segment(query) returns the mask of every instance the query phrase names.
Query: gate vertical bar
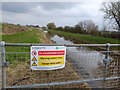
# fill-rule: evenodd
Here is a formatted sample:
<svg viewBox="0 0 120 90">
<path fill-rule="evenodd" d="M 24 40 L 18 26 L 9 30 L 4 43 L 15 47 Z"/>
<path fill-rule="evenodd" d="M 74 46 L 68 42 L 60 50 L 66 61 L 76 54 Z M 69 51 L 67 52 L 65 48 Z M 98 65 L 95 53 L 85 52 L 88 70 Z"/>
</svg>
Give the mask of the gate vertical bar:
<svg viewBox="0 0 120 90">
<path fill-rule="evenodd" d="M 5 56 L 5 49 L 4 45 L 5 47 L 5 42 L 2 41 L 1 44 L 1 52 L 2 64 L 2 89 L 5 89 L 6 87 L 6 66 L 5 63 L 6 65 Z"/>
<path fill-rule="evenodd" d="M 107 87 L 106 86 L 106 82 L 107 72 L 107 66 L 108 62 L 107 64 L 109 55 L 109 50 L 110 44 L 108 42 L 106 45 L 106 52 L 104 61 L 103 61 L 105 65 L 104 70 L 105 70 L 104 73 L 104 78 L 103 76 L 104 83 L 103 88 Z"/>
</svg>

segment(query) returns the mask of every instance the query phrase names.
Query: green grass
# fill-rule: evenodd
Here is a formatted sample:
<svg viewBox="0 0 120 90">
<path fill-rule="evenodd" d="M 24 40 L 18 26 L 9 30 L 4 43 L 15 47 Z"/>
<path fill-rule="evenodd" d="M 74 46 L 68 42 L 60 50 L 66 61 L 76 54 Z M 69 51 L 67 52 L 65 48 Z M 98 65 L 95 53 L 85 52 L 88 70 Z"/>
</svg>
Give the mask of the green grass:
<svg viewBox="0 0 120 90">
<path fill-rule="evenodd" d="M 31 30 L 33 31 L 29 31 L 22 33 L 21 33 L 10 35 L 4 35 L 2 36 L 2 40 L 6 42 L 7 43 L 40 43 L 40 36 L 42 36 L 38 34 L 40 34 L 40 31 L 36 29 Z"/>
<path fill-rule="evenodd" d="M 120 40 L 119 39 L 107 38 L 100 36 L 95 36 L 89 35 L 79 34 L 67 32 L 54 30 L 48 30 L 51 35 L 55 34 L 54 35 L 56 34 L 60 36 L 64 36 L 64 38 L 69 40 L 77 44 L 104 44 L 108 43 L 113 44 L 120 44 Z M 120 47 L 110 47 L 110 50 L 120 50 Z M 98 48 L 94 48 L 92 49 L 96 49 Z"/>
<path fill-rule="evenodd" d="M 41 34 L 40 30 L 36 29 L 31 30 L 33 31 L 29 31 L 22 33 L 21 33 L 10 35 L 2 35 L 2 41 L 5 41 L 5 43 L 41 43 L 40 38 L 42 38 L 42 34 Z M 7 46 L 5 48 L 7 53 L 8 52 L 29 52 L 30 51 L 30 47 L 13 47 Z"/>
<path fill-rule="evenodd" d="M 106 44 L 107 43 L 116 44 L 120 43 L 120 40 L 111 38 L 107 38 L 99 36 L 95 36 L 89 35 L 79 34 L 67 32 L 60 31 L 54 30 L 48 30 L 49 32 L 53 34 L 54 33 L 55 34 L 59 34 L 57 35 L 63 36 L 67 38 L 69 38 L 69 40 L 71 40 L 78 41 L 79 45 L 80 43 L 84 43 L 97 44 L 95 43 L 100 44 Z"/>
<path fill-rule="evenodd" d="M 40 31 L 41 30 L 35 29 L 31 30 L 33 31 L 29 31 L 21 33 L 10 35 L 2 35 L 2 41 L 5 41 L 5 43 L 40 43 L 43 41 L 40 41 L 40 38 L 44 38 L 43 37 Z M 6 54 L 6 61 L 10 62 L 11 65 L 14 61 L 14 67 L 17 62 L 18 65 L 18 61 L 23 62 L 24 61 L 28 61 L 30 57 L 30 54 L 28 54 L 22 53 L 24 54 L 20 53 L 13 53 L 15 54 L 11 53 L 10 54 Z M 30 47 L 26 47 L 22 46 L 23 47 L 13 46 L 15 47 L 11 46 L 5 46 L 5 51 L 8 52 L 30 52 Z"/>
</svg>

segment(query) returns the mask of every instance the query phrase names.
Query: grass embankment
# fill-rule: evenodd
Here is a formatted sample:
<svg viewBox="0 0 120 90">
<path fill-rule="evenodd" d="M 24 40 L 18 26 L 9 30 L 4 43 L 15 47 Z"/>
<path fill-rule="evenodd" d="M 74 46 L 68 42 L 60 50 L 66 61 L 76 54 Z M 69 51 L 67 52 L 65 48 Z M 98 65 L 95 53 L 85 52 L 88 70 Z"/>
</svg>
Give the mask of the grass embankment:
<svg viewBox="0 0 120 90">
<path fill-rule="evenodd" d="M 113 44 L 120 44 L 120 40 L 119 39 L 107 38 L 100 36 L 95 36 L 89 35 L 79 34 L 67 32 L 60 31 L 54 30 L 49 30 L 48 29 L 49 33 L 53 34 L 57 34 L 58 35 L 63 36 L 67 39 L 72 41 L 77 44 L 84 44 L 82 43 L 87 44 L 104 44 L 108 43 Z M 118 50 L 118 47 L 113 48 L 117 50 Z"/>
<path fill-rule="evenodd" d="M 112 43 L 116 44 L 120 43 L 120 40 L 111 38 L 107 38 L 98 36 L 86 35 L 73 33 L 60 31 L 54 30 L 47 30 L 51 32 L 49 33 L 52 33 L 60 35 L 67 37 L 69 37 L 69 39 L 79 41 L 81 42 L 76 42 L 80 44 L 82 42 L 93 44 L 97 44 L 96 43 L 100 44 L 111 43 L 112 45 Z"/>
<path fill-rule="evenodd" d="M 7 23 L 0 23 L 0 24 L 2 27 L 2 35 L 10 35 L 18 33 L 20 33 L 32 30 L 32 28 L 27 26 L 16 25 Z"/>
<path fill-rule="evenodd" d="M 7 86 L 22 85 L 39 84 L 55 82 L 61 82 L 73 80 L 82 80 L 72 68 L 71 64 L 66 61 L 66 67 L 63 69 L 57 70 L 43 71 L 45 70 L 39 71 L 31 71 L 30 62 L 30 54 L 28 53 L 9 53 L 11 54 L 6 54 L 6 61 L 10 62 L 10 63 L 9 67 L 6 68 L 6 72 Z M 39 29 L 34 29 L 31 31 L 29 31 L 17 34 L 9 35 L 3 35 L 3 41 L 5 41 L 7 43 L 44 43 L 46 39 L 45 38 L 42 32 L 41 33 Z M 89 88 L 89 85 L 86 83 L 79 83 L 81 84 L 76 84 L 62 85 L 47 87 L 48 88 L 61 88 L 65 87 L 72 88 Z M 30 52 L 30 47 L 6 47 L 6 52 Z"/>
<path fill-rule="evenodd" d="M 2 35 L 2 41 L 5 41 L 5 43 L 42 43 L 42 39 L 43 37 L 40 31 L 41 30 L 35 29 L 31 30 L 33 31 L 22 32 L 24 33 L 19 33 L 11 35 Z M 30 49 L 27 49 L 30 47 L 9 47 L 11 46 L 7 47 L 6 45 L 6 52 L 29 52 Z"/>
</svg>

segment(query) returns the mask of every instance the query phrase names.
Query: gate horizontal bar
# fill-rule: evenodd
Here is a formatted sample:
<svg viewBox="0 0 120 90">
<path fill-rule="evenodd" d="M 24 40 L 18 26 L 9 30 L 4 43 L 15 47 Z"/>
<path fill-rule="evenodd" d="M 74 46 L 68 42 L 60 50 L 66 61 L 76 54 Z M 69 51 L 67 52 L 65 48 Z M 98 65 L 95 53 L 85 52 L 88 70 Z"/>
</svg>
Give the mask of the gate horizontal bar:
<svg viewBox="0 0 120 90">
<path fill-rule="evenodd" d="M 5 43 L 5 46 L 60 46 L 73 47 L 93 47 L 104 46 L 105 48 L 106 44 L 38 44 L 26 43 L 28 44 L 24 43 L 23 44 L 21 43 Z M 120 44 L 110 44 L 110 46 L 112 46 L 116 47 L 120 46 Z M 1 43 L 0 45 L 1 47 Z"/>
<path fill-rule="evenodd" d="M 6 88 L 26 88 L 39 87 L 52 86 L 56 85 L 60 85 L 73 84 L 81 83 L 85 82 L 96 81 L 103 80 L 103 78 L 96 78 L 98 79 L 93 79 L 89 80 L 91 79 L 81 80 L 71 81 L 63 82 L 49 83 L 42 84 L 38 84 L 26 85 L 14 86 L 10 86 Z M 120 78 L 120 77 L 110 77 L 106 78 L 106 80 L 116 79 Z"/>
</svg>

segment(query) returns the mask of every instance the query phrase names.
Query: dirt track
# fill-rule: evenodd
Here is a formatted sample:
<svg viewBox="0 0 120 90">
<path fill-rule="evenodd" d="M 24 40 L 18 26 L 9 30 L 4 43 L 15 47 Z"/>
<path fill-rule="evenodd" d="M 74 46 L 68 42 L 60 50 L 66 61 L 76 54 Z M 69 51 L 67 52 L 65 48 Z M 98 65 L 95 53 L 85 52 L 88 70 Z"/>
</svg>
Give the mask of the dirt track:
<svg viewBox="0 0 120 90">
<path fill-rule="evenodd" d="M 36 28 L 40 30 L 44 38 L 45 39 L 40 40 L 44 42 L 41 43 L 46 44 L 52 44 L 52 43 L 46 36 L 44 32 L 41 28 Z"/>
</svg>

